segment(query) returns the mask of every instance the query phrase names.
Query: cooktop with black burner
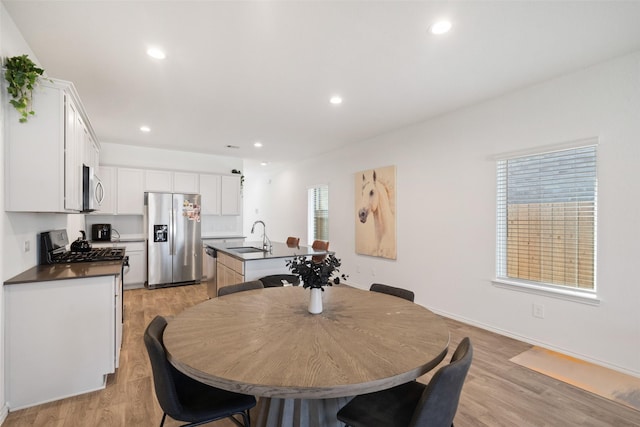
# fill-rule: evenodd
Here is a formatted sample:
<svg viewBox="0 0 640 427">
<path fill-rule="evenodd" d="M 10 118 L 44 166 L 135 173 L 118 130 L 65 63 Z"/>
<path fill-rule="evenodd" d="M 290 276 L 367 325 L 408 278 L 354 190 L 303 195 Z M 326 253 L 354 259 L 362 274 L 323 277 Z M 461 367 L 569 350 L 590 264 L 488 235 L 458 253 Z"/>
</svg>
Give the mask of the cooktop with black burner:
<svg viewBox="0 0 640 427">
<path fill-rule="evenodd" d="M 54 230 L 41 233 L 40 238 L 40 264 L 54 264 L 71 263 L 88 262 L 117 261 L 125 259 L 125 248 L 90 248 L 89 250 L 77 251 L 68 251 L 66 248 L 69 242 L 66 230 Z"/>
</svg>

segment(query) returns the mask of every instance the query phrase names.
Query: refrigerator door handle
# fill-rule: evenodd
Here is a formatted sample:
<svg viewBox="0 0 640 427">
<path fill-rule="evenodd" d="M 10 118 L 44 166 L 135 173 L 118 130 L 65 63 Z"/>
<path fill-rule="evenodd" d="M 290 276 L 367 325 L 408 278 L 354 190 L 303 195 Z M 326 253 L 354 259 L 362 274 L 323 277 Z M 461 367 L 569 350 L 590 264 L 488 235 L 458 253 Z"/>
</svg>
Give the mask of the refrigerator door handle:
<svg viewBox="0 0 640 427">
<path fill-rule="evenodd" d="M 171 238 L 170 247 L 170 255 L 175 255 L 176 253 L 176 213 L 175 209 L 172 208 L 170 212 L 171 229 L 171 233 L 170 240 Z"/>
</svg>

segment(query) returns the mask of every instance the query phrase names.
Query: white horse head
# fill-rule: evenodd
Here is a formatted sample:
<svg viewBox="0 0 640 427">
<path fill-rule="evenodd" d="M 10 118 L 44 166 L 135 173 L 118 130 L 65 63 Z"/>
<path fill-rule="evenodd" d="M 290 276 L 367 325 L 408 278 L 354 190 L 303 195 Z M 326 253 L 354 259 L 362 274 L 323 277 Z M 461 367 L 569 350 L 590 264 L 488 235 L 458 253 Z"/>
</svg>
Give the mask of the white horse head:
<svg viewBox="0 0 640 427">
<path fill-rule="evenodd" d="M 358 212 L 358 216 L 361 223 L 366 223 L 370 212 L 376 212 L 378 208 L 380 197 L 380 190 L 376 181 L 376 173 L 374 169 L 372 176 L 372 179 L 367 179 L 364 172 L 362 176 L 362 185 L 361 194 L 362 198 L 361 203 L 361 207 Z"/>
<path fill-rule="evenodd" d="M 390 195 L 387 185 L 378 178 L 375 169 L 368 180 L 367 174 L 363 173 L 361 186 L 361 207 L 358 211 L 358 218 L 361 223 L 366 223 L 369 217 L 372 216 L 375 233 L 375 246 L 371 253 L 381 256 L 385 256 L 395 258 L 395 215 L 391 206 Z"/>
</svg>

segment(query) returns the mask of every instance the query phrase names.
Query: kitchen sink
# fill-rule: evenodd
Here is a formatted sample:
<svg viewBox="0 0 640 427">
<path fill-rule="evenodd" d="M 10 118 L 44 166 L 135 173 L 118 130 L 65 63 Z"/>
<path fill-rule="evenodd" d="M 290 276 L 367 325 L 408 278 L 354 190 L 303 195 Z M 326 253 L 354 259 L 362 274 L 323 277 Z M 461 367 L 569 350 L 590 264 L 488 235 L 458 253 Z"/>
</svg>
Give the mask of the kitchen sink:
<svg viewBox="0 0 640 427">
<path fill-rule="evenodd" d="M 240 253 L 249 253 L 266 252 L 266 251 L 260 248 L 254 247 L 232 247 L 227 249 Z"/>
</svg>

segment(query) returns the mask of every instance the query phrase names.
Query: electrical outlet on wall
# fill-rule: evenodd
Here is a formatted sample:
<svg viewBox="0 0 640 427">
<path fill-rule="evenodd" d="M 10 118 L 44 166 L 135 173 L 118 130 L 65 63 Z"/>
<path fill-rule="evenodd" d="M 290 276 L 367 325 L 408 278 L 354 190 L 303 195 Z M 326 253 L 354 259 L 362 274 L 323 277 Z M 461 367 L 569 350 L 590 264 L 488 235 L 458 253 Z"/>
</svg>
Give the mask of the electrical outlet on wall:
<svg viewBox="0 0 640 427">
<path fill-rule="evenodd" d="M 533 309 L 532 316 L 538 318 L 543 319 L 545 315 L 545 310 L 544 305 L 534 303 L 533 305 Z"/>
</svg>

